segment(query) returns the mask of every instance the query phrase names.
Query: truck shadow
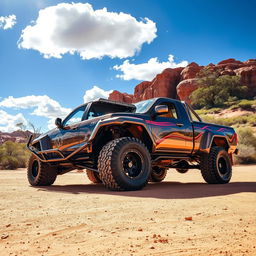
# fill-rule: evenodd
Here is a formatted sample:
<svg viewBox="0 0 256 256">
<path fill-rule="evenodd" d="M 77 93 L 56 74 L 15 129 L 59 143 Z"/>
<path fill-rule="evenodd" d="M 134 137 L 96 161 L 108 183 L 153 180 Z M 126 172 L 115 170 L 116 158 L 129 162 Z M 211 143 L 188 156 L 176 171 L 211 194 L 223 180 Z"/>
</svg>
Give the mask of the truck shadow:
<svg viewBox="0 0 256 256">
<path fill-rule="evenodd" d="M 149 183 L 143 190 L 135 191 L 116 192 L 107 190 L 102 184 L 68 185 L 54 185 L 46 187 L 41 187 L 37 190 L 44 191 L 57 192 L 61 193 L 82 194 L 99 194 L 119 196 L 135 197 L 148 198 L 171 199 L 188 199 L 221 196 L 240 193 L 245 192 L 256 192 L 256 182 L 233 182 L 228 184 L 218 185 L 211 185 L 204 183 L 188 183 L 172 182 L 167 181 L 159 183 Z"/>
</svg>

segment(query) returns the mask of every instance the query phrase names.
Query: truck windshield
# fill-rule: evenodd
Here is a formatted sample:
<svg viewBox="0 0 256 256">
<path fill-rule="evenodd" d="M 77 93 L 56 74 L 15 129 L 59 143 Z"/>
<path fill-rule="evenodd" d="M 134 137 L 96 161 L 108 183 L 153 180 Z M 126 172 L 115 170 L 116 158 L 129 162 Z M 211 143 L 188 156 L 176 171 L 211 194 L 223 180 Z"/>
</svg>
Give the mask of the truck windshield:
<svg viewBox="0 0 256 256">
<path fill-rule="evenodd" d="M 143 101 L 133 104 L 137 107 L 136 108 L 135 113 L 144 113 L 148 111 L 152 105 L 154 103 L 155 99 L 151 99 Z"/>
</svg>

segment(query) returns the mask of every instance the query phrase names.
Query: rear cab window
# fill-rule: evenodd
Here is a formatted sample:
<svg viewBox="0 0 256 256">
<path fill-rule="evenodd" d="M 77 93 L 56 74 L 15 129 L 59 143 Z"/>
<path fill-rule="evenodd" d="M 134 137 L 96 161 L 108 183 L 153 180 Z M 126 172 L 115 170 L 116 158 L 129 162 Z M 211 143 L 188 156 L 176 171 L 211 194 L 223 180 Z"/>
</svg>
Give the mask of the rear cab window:
<svg viewBox="0 0 256 256">
<path fill-rule="evenodd" d="M 201 118 L 200 118 L 192 108 L 191 106 L 186 103 L 187 104 L 184 104 L 185 109 L 186 109 L 192 123 L 193 122 L 202 122 Z"/>
</svg>

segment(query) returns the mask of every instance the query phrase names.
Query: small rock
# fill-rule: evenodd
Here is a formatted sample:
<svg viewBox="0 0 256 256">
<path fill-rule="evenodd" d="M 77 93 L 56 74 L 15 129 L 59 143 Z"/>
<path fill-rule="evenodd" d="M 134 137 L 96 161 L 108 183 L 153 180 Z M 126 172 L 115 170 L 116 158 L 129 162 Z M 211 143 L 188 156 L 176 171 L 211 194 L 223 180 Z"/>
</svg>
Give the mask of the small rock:
<svg viewBox="0 0 256 256">
<path fill-rule="evenodd" d="M 7 224 L 6 226 L 7 228 L 11 226 L 11 224 Z"/>
<path fill-rule="evenodd" d="M 191 216 L 189 217 L 185 217 L 185 220 L 188 221 L 192 221 L 193 219 Z"/>
<path fill-rule="evenodd" d="M 1 237 L 1 239 L 6 239 L 10 236 L 7 234 L 3 234 Z"/>
<path fill-rule="evenodd" d="M 155 247 L 153 246 L 151 246 L 150 249 L 155 249 Z"/>
<path fill-rule="evenodd" d="M 142 232 L 144 230 L 141 228 L 139 228 L 138 231 Z"/>
</svg>

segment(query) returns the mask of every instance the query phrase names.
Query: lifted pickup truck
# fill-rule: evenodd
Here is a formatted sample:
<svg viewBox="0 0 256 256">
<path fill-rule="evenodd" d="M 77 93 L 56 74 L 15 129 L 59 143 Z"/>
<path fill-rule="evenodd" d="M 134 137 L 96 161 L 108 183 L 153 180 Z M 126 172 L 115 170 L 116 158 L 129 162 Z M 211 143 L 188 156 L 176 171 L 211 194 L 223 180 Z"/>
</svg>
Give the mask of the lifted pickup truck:
<svg viewBox="0 0 256 256">
<path fill-rule="evenodd" d="M 232 173 L 232 155 L 237 152 L 237 135 L 233 128 L 203 122 L 200 118 L 187 103 L 168 98 L 155 98 L 133 104 L 126 104 L 103 99 L 99 99 L 82 105 L 73 110 L 63 121 L 58 117 L 55 122 L 57 127 L 35 139 L 30 137 L 27 146 L 32 153 L 28 165 L 27 175 L 29 183 L 33 186 L 40 186 L 53 184 L 57 176 L 75 169 L 86 169 L 89 179 L 95 183 L 103 183 L 109 190 L 136 190 L 141 189 L 149 182 L 159 182 L 164 179 L 169 168 L 174 168 L 181 173 L 185 173 L 190 169 L 200 169 L 205 182 L 212 184 L 224 184 L 230 181 Z"/>
</svg>

